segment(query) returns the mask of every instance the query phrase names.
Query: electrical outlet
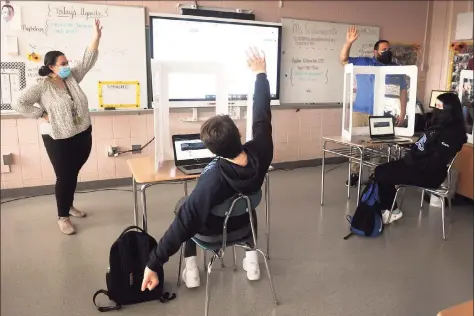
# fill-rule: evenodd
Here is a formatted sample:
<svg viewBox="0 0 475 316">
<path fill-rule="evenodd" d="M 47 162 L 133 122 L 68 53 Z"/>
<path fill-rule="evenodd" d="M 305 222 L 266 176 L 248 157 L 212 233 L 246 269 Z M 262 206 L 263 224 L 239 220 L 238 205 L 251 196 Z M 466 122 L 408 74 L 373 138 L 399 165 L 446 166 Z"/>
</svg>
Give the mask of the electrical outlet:
<svg viewBox="0 0 475 316">
<path fill-rule="evenodd" d="M 132 145 L 132 154 L 140 154 L 142 152 L 141 147 L 142 149 L 141 145 Z"/>
<path fill-rule="evenodd" d="M 2 155 L 3 163 L 3 165 L 8 166 L 13 164 L 13 155 L 10 153 Z"/>
<path fill-rule="evenodd" d="M 118 147 L 116 146 L 112 146 L 110 145 L 106 147 L 106 153 L 108 157 L 114 157 L 118 151 Z"/>
</svg>

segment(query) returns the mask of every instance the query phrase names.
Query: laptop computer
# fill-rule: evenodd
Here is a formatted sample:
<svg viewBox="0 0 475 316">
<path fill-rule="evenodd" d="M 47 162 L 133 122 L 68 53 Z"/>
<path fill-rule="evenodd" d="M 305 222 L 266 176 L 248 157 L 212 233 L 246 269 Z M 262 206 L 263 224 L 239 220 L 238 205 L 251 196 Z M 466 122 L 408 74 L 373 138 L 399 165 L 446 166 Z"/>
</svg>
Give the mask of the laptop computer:
<svg viewBox="0 0 475 316">
<path fill-rule="evenodd" d="M 394 121 L 393 117 L 387 116 L 370 116 L 369 119 L 370 136 L 371 140 L 375 141 L 388 142 L 403 142 L 408 140 L 406 139 L 395 136 Z"/>
<path fill-rule="evenodd" d="M 174 154 L 175 165 L 179 170 L 188 175 L 197 174 L 201 174 L 206 166 L 215 158 L 215 155 L 210 152 L 204 145 L 200 139 L 200 134 L 185 134 L 183 135 L 173 135 L 172 139 Z"/>
</svg>

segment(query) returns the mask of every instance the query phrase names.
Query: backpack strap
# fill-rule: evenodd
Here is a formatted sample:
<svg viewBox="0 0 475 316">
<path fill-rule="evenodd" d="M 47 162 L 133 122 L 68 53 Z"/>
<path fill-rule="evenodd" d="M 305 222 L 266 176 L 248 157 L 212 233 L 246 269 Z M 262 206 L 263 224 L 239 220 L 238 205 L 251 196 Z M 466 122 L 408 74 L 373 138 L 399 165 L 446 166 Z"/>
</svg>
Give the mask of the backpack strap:
<svg viewBox="0 0 475 316">
<path fill-rule="evenodd" d="M 349 234 L 342 239 L 346 240 L 352 236 L 354 234 L 352 233 Z"/>
<path fill-rule="evenodd" d="M 115 304 L 115 306 L 113 306 L 101 307 L 96 304 L 96 299 L 99 294 L 103 294 L 107 296 L 108 296 L 108 291 L 104 290 L 101 289 L 96 292 L 93 297 L 93 302 L 94 304 L 97 308 L 99 312 L 106 312 L 114 310 L 120 310 L 122 306 L 114 302 Z"/>
<path fill-rule="evenodd" d="M 123 237 L 123 235 L 129 231 L 134 229 L 137 230 L 141 231 L 142 233 L 146 233 L 143 229 L 138 226 L 130 226 L 125 229 L 124 230 L 119 237 L 119 238 Z"/>
</svg>

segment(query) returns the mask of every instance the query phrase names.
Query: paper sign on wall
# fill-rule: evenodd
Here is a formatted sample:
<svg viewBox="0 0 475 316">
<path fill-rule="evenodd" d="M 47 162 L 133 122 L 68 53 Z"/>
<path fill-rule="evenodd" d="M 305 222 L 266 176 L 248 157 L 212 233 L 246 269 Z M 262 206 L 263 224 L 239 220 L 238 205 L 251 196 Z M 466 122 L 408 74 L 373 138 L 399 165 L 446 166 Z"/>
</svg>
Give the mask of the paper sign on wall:
<svg viewBox="0 0 475 316">
<path fill-rule="evenodd" d="M 8 55 L 13 56 L 18 56 L 19 54 L 18 42 L 18 38 L 14 36 L 6 36 L 6 46 L 8 54 Z"/>
<path fill-rule="evenodd" d="M 2 2 L 1 3 L 1 19 L 2 27 L 5 27 L 14 30 L 21 30 L 22 19 L 21 18 L 22 14 L 21 13 L 21 8 L 19 5 L 13 4 L 9 1 L 4 1 Z"/>
<path fill-rule="evenodd" d="M 457 19 L 456 32 L 455 36 L 455 40 L 466 40 L 473 39 L 473 29 L 474 25 L 473 12 L 465 12 L 467 13 L 462 13 L 458 14 Z"/>
<path fill-rule="evenodd" d="M 98 84 L 98 88 L 99 106 L 102 108 L 136 108 L 140 107 L 140 83 L 137 81 L 100 81 Z"/>
</svg>

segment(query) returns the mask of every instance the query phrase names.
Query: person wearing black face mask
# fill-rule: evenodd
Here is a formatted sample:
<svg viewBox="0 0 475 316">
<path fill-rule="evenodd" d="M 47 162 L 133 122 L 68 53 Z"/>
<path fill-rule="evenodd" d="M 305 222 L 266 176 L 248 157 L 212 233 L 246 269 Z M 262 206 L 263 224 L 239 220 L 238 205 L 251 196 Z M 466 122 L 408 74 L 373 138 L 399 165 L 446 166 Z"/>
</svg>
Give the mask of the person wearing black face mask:
<svg viewBox="0 0 475 316">
<path fill-rule="evenodd" d="M 390 43 L 386 40 L 380 40 L 374 44 L 373 58 L 365 57 L 349 57 L 352 44 L 358 39 L 359 35 L 356 26 L 350 26 L 347 32 L 346 42 L 342 48 L 340 55 L 340 63 L 343 65 L 350 63 L 356 66 L 395 66 L 396 64 L 392 62 L 392 53 L 390 49 Z M 374 75 L 368 75 L 356 74 L 356 94 L 353 105 L 352 124 L 353 127 L 365 127 L 369 126 L 369 116 L 373 115 L 374 101 Z M 407 97 L 407 85 L 405 75 L 387 75 L 385 79 L 386 89 L 385 99 L 388 101 L 388 111 L 385 105 L 385 115 L 393 116 L 395 119 L 395 125 L 399 127 L 407 127 L 406 115 Z M 359 164 L 351 163 L 351 177 L 349 185 L 354 187 L 358 182 Z"/>
<path fill-rule="evenodd" d="M 447 166 L 467 141 L 464 125 L 464 120 L 461 103 L 457 96 L 453 93 L 445 93 L 438 96 L 431 122 L 425 132 L 411 148 L 402 159 L 383 164 L 375 168 L 374 176 L 379 185 L 379 194 L 384 223 L 390 223 L 402 217 L 402 213 L 398 208 L 394 211 L 392 216 L 389 220 L 390 211 L 396 192 L 395 185 L 411 185 L 429 188 L 438 188 L 445 180 L 447 173 Z"/>
</svg>

